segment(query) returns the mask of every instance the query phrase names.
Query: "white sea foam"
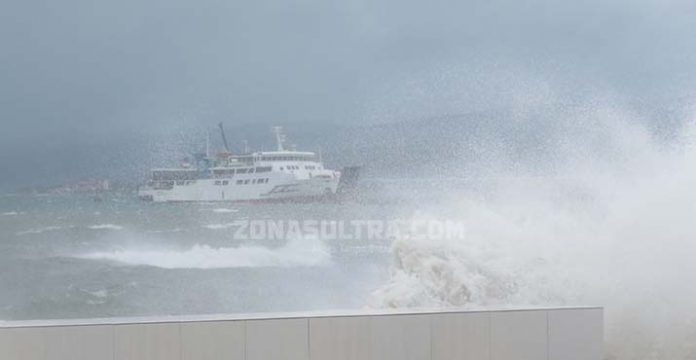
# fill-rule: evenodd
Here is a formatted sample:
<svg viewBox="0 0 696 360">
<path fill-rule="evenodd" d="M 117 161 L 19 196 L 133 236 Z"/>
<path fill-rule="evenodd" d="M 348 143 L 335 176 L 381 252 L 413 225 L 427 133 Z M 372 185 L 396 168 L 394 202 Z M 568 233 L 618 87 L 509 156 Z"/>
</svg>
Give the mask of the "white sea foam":
<svg viewBox="0 0 696 360">
<path fill-rule="evenodd" d="M 140 250 L 128 249 L 94 253 L 78 256 L 80 258 L 112 261 L 128 265 L 139 266 L 150 266 L 169 269 L 178 269 L 183 268 L 192 269 L 233 268 L 258 267 L 299 267 L 322 266 L 330 264 L 331 256 L 327 247 L 320 240 L 293 240 L 283 246 L 275 248 L 256 246 L 245 246 L 221 248 L 216 248 L 206 245 L 196 245 L 186 250 L 172 250 L 168 249 L 152 250 Z"/>
<path fill-rule="evenodd" d="M 110 292 L 106 289 L 92 290 L 80 289 L 84 292 L 96 298 L 98 298 L 102 299 L 108 297 L 109 293 Z"/>
<path fill-rule="evenodd" d="M 235 213 L 239 211 L 239 209 L 223 208 L 215 208 L 217 209 L 212 209 L 212 212 L 217 213 L 225 214 L 226 213 Z"/>
<path fill-rule="evenodd" d="M 19 231 L 15 233 L 17 236 L 21 236 L 33 234 L 39 234 L 47 232 L 55 231 L 63 229 L 63 227 L 59 226 L 47 226 L 45 227 L 37 228 L 20 231 Z"/>
<path fill-rule="evenodd" d="M 3 211 L 2 216 L 15 216 L 24 214 L 24 212 L 10 211 L 6 212 L 4 212 Z"/>
<path fill-rule="evenodd" d="M 175 233 L 183 231 L 181 228 L 175 228 L 171 229 L 154 230 L 150 230 L 146 231 L 148 233 L 158 234 L 159 233 Z"/>
<path fill-rule="evenodd" d="M 238 226 L 240 225 L 236 223 L 216 223 L 214 224 L 209 224 L 203 225 L 204 228 L 212 230 L 223 230 Z"/>
<path fill-rule="evenodd" d="M 108 289 L 101 289 L 92 291 L 88 290 L 80 289 L 85 293 L 90 296 L 84 301 L 89 305 L 100 305 L 104 304 L 108 301 L 109 293 Z"/>
<path fill-rule="evenodd" d="M 96 225 L 92 225 L 88 226 L 89 229 L 96 230 L 121 230 L 125 227 L 119 225 L 109 224 L 94 224 Z"/>
</svg>

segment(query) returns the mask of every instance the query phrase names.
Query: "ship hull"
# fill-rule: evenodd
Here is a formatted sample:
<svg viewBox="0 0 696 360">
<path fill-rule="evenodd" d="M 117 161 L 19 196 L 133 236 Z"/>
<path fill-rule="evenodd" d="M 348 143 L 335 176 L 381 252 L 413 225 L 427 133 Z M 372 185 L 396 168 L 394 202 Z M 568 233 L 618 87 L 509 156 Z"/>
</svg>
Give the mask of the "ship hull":
<svg viewBox="0 0 696 360">
<path fill-rule="evenodd" d="M 142 200 L 157 202 L 271 202 L 296 201 L 311 201 L 321 199 L 335 194 L 339 183 L 339 177 L 325 178 L 296 179 L 288 174 L 276 173 L 269 173 L 265 177 L 256 179 L 235 177 L 226 179 L 203 179 L 188 181 L 173 182 L 170 186 L 144 186 L 139 189 L 138 195 Z"/>
</svg>

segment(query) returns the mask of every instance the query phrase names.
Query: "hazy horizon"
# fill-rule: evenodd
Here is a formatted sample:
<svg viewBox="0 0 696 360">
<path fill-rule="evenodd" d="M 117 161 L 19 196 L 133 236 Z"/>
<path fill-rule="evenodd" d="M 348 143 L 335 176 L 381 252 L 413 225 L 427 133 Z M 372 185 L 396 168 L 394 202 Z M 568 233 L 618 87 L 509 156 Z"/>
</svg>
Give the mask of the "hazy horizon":
<svg viewBox="0 0 696 360">
<path fill-rule="evenodd" d="M 654 119 L 691 105 L 694 100 L 696 53 L 691 41 L 696 35 L 696 4 L 688 1 L 620 1 L 560 2 L 541 0 L 523 3 L 503 0 L 461 2 L 372 1 L 335 2 L 299 1 L 290 3 L 201 1 L 136 2 L 132 0 L 109 4 L 72 1 L 58 3 L 9 1 L 0 5 L 0 41 L 2 45 L 0 84 L 0 165 L 11 170 L 0 175 L 0 190 L 35 182 L 40 177 L 74 178 L 90 174 L 74 164 L 92 162 L 91 153 L 117 151 L 113 146 L 141 139 L 159 139 L 175 130 L 208 128 L 222 120 L 230 127 L 251 123 L 284 123 L 299 128 L 328 124 L 360 125 L 407 121 L 448 115 L 503 110 L 518 114 L 528 108 L 590 106 L 611 104 Z M 523 117 L 499 121 L 530 121 Z M 117 164 L 127 173 L 129 164 Z M 140 149 L 143 158 L 149 149 Z"/>
</svg>

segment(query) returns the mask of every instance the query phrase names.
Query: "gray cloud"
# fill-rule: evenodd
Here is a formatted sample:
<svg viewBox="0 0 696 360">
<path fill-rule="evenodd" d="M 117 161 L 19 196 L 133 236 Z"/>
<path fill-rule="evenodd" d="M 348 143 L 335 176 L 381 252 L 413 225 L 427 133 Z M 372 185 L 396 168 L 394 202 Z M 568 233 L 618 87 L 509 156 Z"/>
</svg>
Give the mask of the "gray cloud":
<svg viewBox="0 0 696 360">
<path fill-rule="evenodd" d="M 221 120 L 234 124 L 265 122 L 315 123 L 330 122 L 356 124 L 493 109 L 512 105 L 523 95 L 564 97 L 586 96 L 599 88 L 638 102 L 662 104 L 692 94 L 696 80 L 693 69 L 696 65 L 696 4 L 685 0 L 555 1 L 551 0 L 435 1 L 320 1 L 316 0 L 270 1 L 175 0 L 99 2 L 80 0 L 59 1 L 7 1 L 0 4 L 0 138 L 3 164 L 33 164 L 35 168 L 46 167 L 45 156 L 59 152 L 58 163 L 69 163 L 91 144 L 110 144 L 175 128 L 207 126 Z M 0 176 L 0 183 L 22 183 L 21 177 Z"/>
</svg>

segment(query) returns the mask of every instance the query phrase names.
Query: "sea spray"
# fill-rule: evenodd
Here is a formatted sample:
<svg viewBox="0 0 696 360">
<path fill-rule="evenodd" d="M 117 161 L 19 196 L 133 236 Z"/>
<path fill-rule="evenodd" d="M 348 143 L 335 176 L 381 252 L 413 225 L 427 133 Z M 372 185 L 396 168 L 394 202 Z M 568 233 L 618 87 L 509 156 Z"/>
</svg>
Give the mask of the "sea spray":
<svg viewBox="0 0 696 360">
<path fill-rule="evenodd" d="M 451 196 L 451 204 L 445 204 L 468 225 L 466 237 L 457 240 L 433 241 L 405 237 L 394 242 L 392 249 L 394 259 L 389 282 L 373 292 L 369 305 L 380 307 L 478 307 L 582 305 L 604 305 L 606 313 L 606 358 L 611 359 L 696 359 L 696 317 L 693 313 L 696 277 L 696 263 L 692 260 L 696 250 L 696 228 L 693 217 L 696 212 L 696 133 L 693 126 L 686 126 L 681 136 L 667 143 L 657 141 L 645 127 L 610 116 L 604 123 L 596 119 L 559 136 L 558 161 L 552 173 L 531 175 L 520 171 L 486 179 L 477 192 L 464 192 Z M 603 117 L 607 112 L 592 112 L 593 116 Z M 436 212 L 428 216 L 442 216 Z"/>
</svg>

